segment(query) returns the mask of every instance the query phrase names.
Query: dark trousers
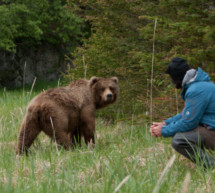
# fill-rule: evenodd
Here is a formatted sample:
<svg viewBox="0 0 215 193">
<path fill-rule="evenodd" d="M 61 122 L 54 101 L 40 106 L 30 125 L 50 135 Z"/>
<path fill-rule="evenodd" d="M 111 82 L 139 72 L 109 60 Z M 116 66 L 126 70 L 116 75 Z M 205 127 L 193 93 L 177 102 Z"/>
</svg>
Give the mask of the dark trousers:
<svg viewBox="0 0 215 193">
<path fill-rule="evenodd" d="M 205 151 L 205 148 L 214 150 L 215 148 L 215 130 L 209 130 L 204 127 L 199 127 L 191 131 L 187 132 L 179 133 L 175 134 L 175 135 L 172 140 L 172 147 L 178 152 L 187 158 L 196 163 L 202 165 L 206 168 L 214 167 L 215 165 L 215 161 L 214 157 L 213 157 Z"/>
</svg>

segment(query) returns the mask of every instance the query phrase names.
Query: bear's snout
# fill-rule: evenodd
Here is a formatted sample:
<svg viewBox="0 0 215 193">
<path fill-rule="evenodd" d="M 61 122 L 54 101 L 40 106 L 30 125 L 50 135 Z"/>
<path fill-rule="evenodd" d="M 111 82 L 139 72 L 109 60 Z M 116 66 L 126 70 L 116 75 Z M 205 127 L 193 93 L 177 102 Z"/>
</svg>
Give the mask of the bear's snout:
<svg viewBox="0 0 215 193">
<path fill-rule="evenodd" d="M 113 97 L 113 95 L 111 94 L 107 94 L 106 98 L 107 96 L 107 101 L 112 101 Z"/>
</svg>

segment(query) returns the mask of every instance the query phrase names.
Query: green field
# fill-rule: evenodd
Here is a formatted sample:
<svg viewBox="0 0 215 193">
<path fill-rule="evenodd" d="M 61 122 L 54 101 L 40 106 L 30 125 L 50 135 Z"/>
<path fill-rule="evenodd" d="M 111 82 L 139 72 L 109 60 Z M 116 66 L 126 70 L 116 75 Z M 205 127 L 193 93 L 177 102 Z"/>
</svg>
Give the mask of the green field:
<svg viewBox="0 0 215 193">
<path fill-rule="evenodd" d="M 41 91 L 35 91 L 31 94 L 26 91 L 7 91 L 2 89 L 0 92 L 0 193 L 18 192 L 22 193 L 73 192 L 77 193 L 90 192 L 138 192 L 161 192 L 165 193 L 170 192 L 211 192 L 215 192 L 215 170 L 211 170 L 205 171 L 201 166 L 196 166 L 175 152 L 171 147 L 171 138 L 166 139 L 162 138 L 158 139 L 152 138 L 149 133 L 149 126 L 146 125 L 144 120 L 138 119 L 138 115 L 133 115 L 133 120 L 116 121 L 113 125 L 101 117 L 97 117 L 96 123 L 96 146 L 92 151 L 85 145 L 76 149 L 72 152 L 60 148 L 50 141 L 50 139 L 43 134 L 40 135 L 31 148 L 31 154 L 27 157 L 15 156 L 15 149 L 20 125 L 24 116 L 26 107 L 31 98 Z M 177 155 L 172 165 L 168 165 L 169 160 Z"/>
</svg>

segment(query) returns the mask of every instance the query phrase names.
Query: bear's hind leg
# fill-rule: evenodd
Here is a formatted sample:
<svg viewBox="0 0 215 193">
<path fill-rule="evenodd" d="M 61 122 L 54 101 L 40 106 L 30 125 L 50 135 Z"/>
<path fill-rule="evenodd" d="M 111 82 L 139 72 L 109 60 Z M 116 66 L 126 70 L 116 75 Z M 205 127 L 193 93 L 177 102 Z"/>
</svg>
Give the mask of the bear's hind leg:
<svg viewBox="0 0 215 193">
<path fill-rule="evenodd" d="M 72 147 L 72 142 L 71 142 L 69 134 L 65 132 L 62 131 L 59 133 L 56 132 L 54 136 L 55 139 L 54 139 L 57 143 L 58 144 L 63 147 L 63 148 L 67 150 L 71 150 L 71 152 L 73 148 Z"/>
<path fill-rule="evenodd" d="M 68 150 L 68 149 L 72 150 L 72 144 L 69 133 L 68 132 L 68 120 L 66 116 L 59 110 L 57 111 L 55 111 L 56 116 L 50 116 L 45 119 L 45 121 L 43 121 L 42 129 L 46 135 L 47 135 L 55 142 L 61 146 Z"/>
</svg>

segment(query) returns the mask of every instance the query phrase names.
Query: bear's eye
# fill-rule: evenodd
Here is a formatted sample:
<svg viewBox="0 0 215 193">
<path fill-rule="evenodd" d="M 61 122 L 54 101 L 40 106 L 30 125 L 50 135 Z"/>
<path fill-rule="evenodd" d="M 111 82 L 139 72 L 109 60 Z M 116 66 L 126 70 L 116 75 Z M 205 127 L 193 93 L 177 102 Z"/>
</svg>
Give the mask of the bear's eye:
<svg viewBox="0 0 215 193">
<path fill-rule="evenodd" d="M 105 92 L 105 88 L 101 88 L 102 93 L 104 90 Z"/>
<path fill-rule="evenodd" d="M 110 87 L 108 88 L 112 91 L 114 91 L 114 87 Z"/>
</svg>

